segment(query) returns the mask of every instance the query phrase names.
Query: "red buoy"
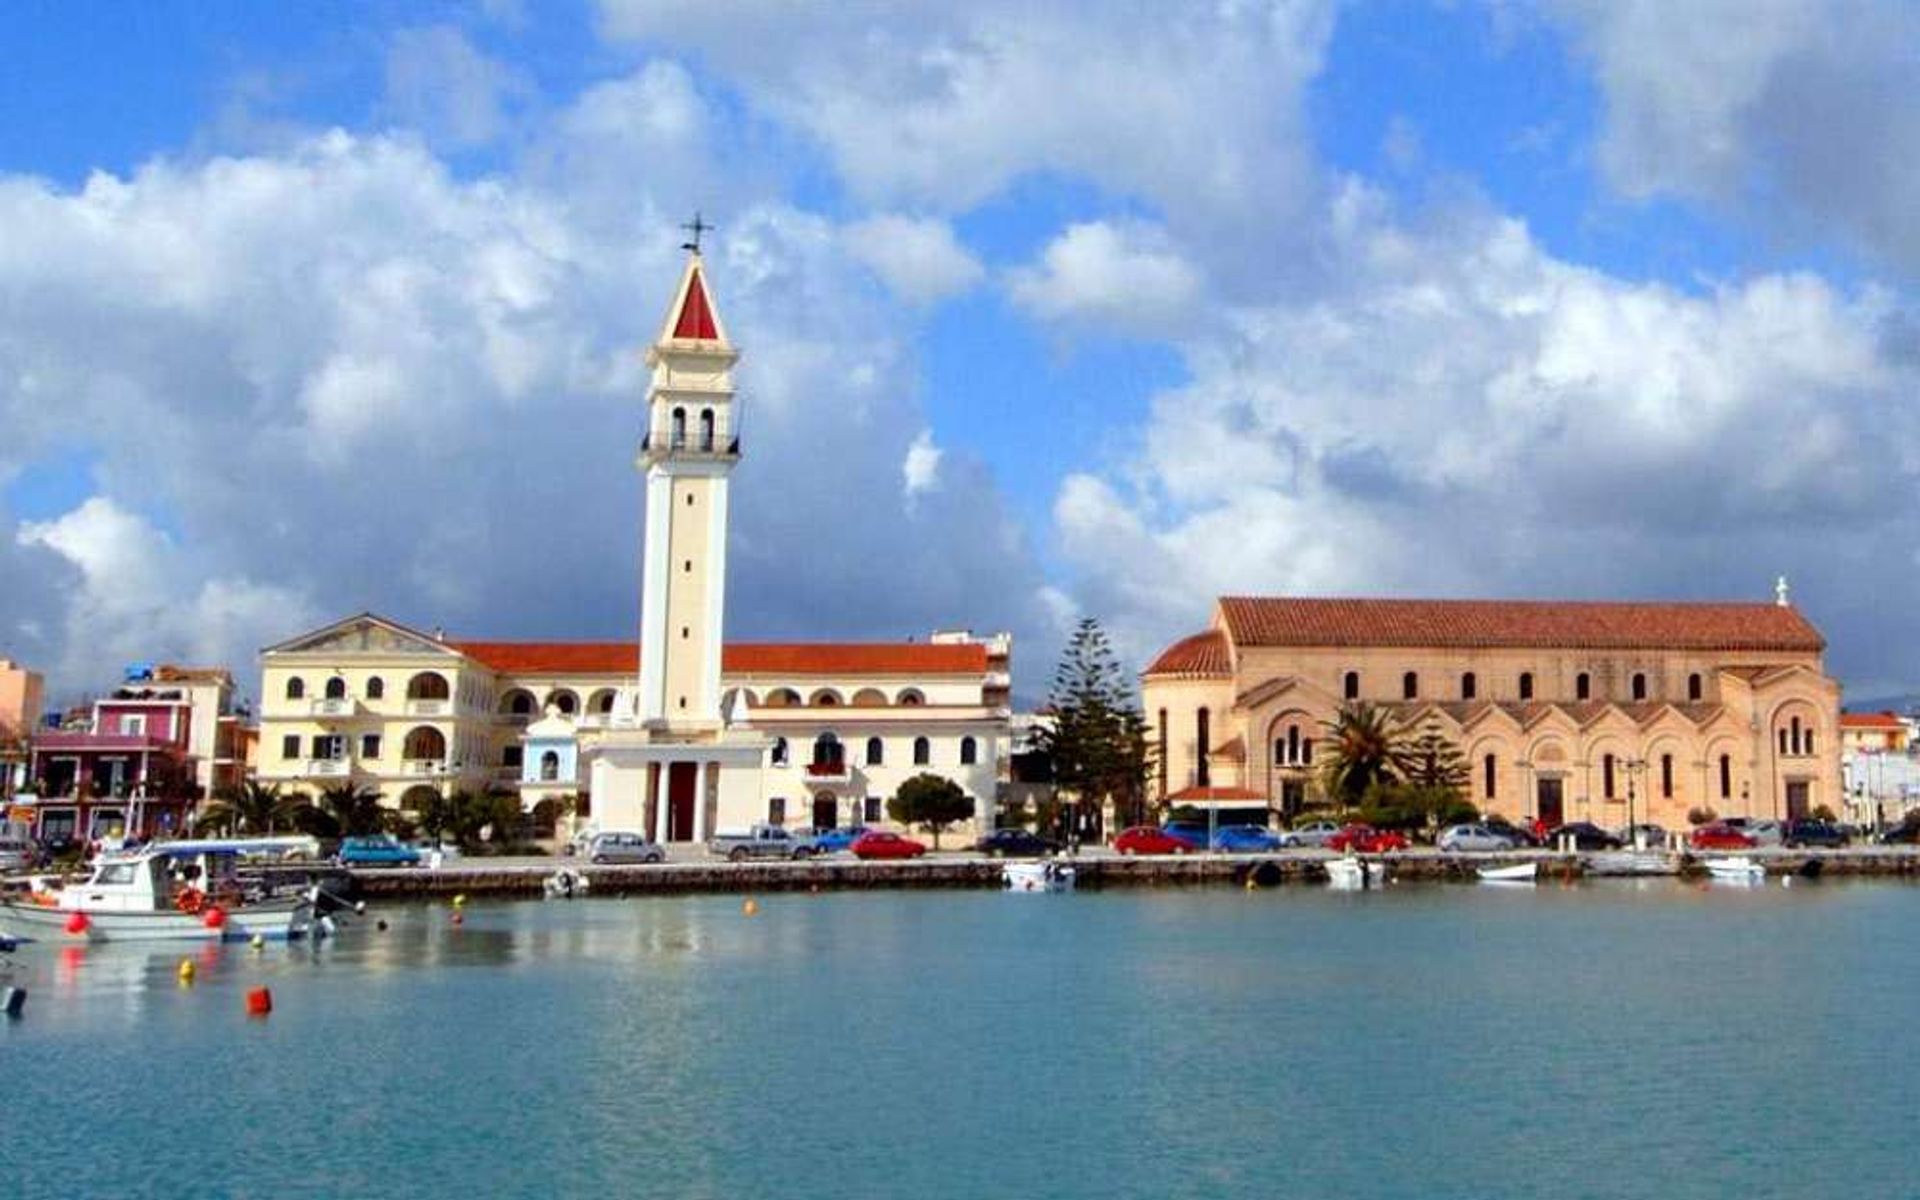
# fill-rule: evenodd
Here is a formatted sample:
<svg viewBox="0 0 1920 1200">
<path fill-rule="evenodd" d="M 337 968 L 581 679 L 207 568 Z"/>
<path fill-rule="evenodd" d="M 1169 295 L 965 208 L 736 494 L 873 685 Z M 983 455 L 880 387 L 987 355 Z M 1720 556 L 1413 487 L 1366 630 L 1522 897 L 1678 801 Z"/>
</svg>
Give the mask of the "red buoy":
<svg viewBox="0 0 1920 1200">
<path fill-rule="evenodd" d="M 218 930 L 223 928 L 227 920 L 227 916 L 223 909 L 217 906 L 212 906 L 207 908 L 202 919 L 205 927 L 209 929 Z"/>
<path fill-rule="evenodd" d="M 90 918 L 83 912 L 74 912 L 65 925 L 65 930 L 69 935 L 83 936 L 90 930 L 91 924 Z"/>
<path fill-rule="evenodd" d="M 258 987 L 246 992 L 246 1009 L 249 1016 L 258 1017 L 264 1017 L 272 1012 L 272 999 L 270 990 L 265 987 Z"/>
</svg>

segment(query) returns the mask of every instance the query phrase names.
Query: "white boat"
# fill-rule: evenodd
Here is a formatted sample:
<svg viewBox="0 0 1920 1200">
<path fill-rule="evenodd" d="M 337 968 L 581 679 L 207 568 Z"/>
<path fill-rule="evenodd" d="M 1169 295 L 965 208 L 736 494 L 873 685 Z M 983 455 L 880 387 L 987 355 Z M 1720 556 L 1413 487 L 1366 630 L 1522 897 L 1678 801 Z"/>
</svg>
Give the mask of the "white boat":
<svg viewBox="0 0 1920 1200">
<path fill-rule="evenodd" d="M 1734 882 L 1758 882 L 1764 879 L 1765 870 L 1761 863 L 1749 858 L 1723 857 L 1704 860 L 1703 864 L 1713 879 Z"/>
<path fill-rule="evenodd" d="M 1493 867 L 1483 867 L 1478 869 L 1477 874 L 1482 882 L 1493 883 L 1531 883 L 1535 881 L 1539 863 L 1531 862 Z"/>
<path fill-rule="evenodd" d="M 1668 852 L 1622 850 L 1594 852 L 1584 856 L 1582 861 L 1585 874 L 1593 876 L 1671 876 L 1679 874 L 1680 866 L 1678 857 Z"/>
<path fill-rule="evenodd" d="M 562 867 L 544 881 L 543 888 L 545 897 L 549 899 L 571 899 L 585 896 L 590 890 L 590 883 L 584 874 L 570 867 Z"/>
<path fill-rule="evenodd" d="M 301 839 L 237 839 L 157 843 L 130 853 L 101 857 L 88 879 L 50 890 L 41 885 L 21 898 L 0 899 L 0 932 L 21 940 L 71 940 L 104 941 L 289 939 L 304 936 L 314 928 L 322 893 L 317 886 L 281 895 L 266 894 L 240 880 L 236 868 L 241 857 L 273 853 L 283 843 Z"/>
<path fill-rule="evenodd" d="M 1353 856 L 1327 859 L 1323 865 L 1327 871 L 1329 884 L 1338 888 L 1367 888 L 1384 886 L 1387 876 L 1387 868 L 1384 862 L 1362 860 Z"/>
<path fill-rule="evenodd" d="M 1011 892 L 1061 893 L 1075 890 L 1077 869 L 1071 865 L 1052 860 L 1045 861 L 1011 862 L 1001 867 L 1004 886 Z"/>
</svg>

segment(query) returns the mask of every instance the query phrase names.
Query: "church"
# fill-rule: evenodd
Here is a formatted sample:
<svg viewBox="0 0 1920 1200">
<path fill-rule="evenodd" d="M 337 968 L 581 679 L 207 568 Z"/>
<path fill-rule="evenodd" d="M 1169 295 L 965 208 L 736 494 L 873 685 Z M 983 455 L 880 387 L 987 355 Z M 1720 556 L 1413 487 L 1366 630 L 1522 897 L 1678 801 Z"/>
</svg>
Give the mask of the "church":
<svg viewBox="0 0 1920 1200">
<path fill-rule="evenodd" d="M 1212 809 L 1238 820 L 1288 819 L 1320 801 L 1329 727 L 1344 706 L 1360 701 L 1385 709 L 1402 731 L 1438 730 L 1463 753 L 1469 772 L 1465 796 L 1481 810 L 1521 822 L 1588 821 L 1612 829 L 1636 819 L 1684 831 L 1691 816 L 1796 818 L 1823 806 L 1841 814 L 1839 684 L 1824 671 L 1822 635 L 1789 601 L 1784 579 L 1773 603 L 1665 603 L 1223 597 L 1207 628 L 1165 649 L 1142 674 L 1143 706 L 1157 746 L 1157 795 L 1165 804 Z"/>
<path fill-rule="evenodd" d="M 713 300 L 698 246 L 691 246 L 663 326 L 646 355 L 652 374 L 636 465 L 643 478 L 645 511 L 639 637 L 626 642 L 521 642 L 456 638 L 364 613 L 263 649 L 258 778 L 308 792 L 349 781 L 375 791 L 391 807 L 413 810 L 423 795 L 510 787 L 530 813 L 553 800 L 604 829 L 639 829 L 661 842 L 704 842 L 715 830 L 762 822 L 819 828 L 886 823 L 885 802 L 906 779 L 928 772 L 954 780 L 975 802 L 974 834 L 990 831 L 1009 744 L 1011 638 L 932 630 L 924 639 L 878 643 L 726 643 L 724 635 L 730 480 L 742 454 L 732 372 L 739 357 Z"/>
</svg>

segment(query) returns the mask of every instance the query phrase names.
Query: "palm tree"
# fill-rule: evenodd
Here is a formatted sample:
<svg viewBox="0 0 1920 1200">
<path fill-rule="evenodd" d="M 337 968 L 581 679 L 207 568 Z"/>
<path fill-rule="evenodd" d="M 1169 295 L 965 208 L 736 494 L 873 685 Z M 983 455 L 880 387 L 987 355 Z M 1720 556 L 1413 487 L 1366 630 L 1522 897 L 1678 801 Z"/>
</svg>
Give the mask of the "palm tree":
<svg viewBox="0 0 1920 1200">
<path fill-rule="evenodd" d="M 271 835 L 277 826 L 293 825 L 294 810 L 304 801 L 283 795 L 278 785 L 249 780 L 237 788 L 225 789 L 200 811 L 199 824 L 222 830 L 260 835 Z"/>
<path fill-rule="evenodd" d="M 1410 765 L 1402 731 L 1395 727 L 1390 712 L 1361 700 L 1343 705 L 1334 720 L 1322 723 L 1331 747 L 1325 774 L 1328 793 L 1348 805 L 1357 805 L 1371 787 L 1404 777 Z"/>
<path fill-rule="evenodd" d="M 344 782 L 324 789 L 319 800 L 320 807 L 338 824 L 341 837 L 362 836 L 381 832 L 387 823 L 389 810 L 385 809 L 377 792 L 351 782 Z"/>
</svg>

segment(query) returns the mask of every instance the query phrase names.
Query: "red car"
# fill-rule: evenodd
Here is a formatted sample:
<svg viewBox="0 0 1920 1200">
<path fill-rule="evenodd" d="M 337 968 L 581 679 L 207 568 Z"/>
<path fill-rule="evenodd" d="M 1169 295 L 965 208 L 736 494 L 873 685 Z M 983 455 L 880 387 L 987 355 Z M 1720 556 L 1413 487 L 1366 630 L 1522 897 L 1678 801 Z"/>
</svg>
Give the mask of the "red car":
<svg viewBox="0 0 1920 1200">
<path fill-rule="evenodd" d="M 1690 845 L 1699 849 L 1749 849 L 1758 846 L 1757 840 L 1738 829 L 1721 822 L 1713 822 L 1694 830 L 1689 839 Z"/>
<path fill-rule="evenodd" d="M 926 854 L 927 847 L 923 844 L 893 832 L 874 830 L 864 834 L 851 843 L 850 850 L 857 858 L 867 859 L 915 858 Z"/>
<path fill-rule="evenodd" d="M 1325 842 L 1326 848 L 1338 852 L 1344 852 L 1350 849 L 1362 853 L 1377 853 L 1408 850 L 1410 843 L 1404 835 L 1395 831 L 1382 831 L 1363 824 L 1351 824 L 1344 827 Z"/>
<path fill-rule="evenodd" d="M 1124 830 L 1112 841 L 1115 851 L 1124 855 L 1135 855 L 1139 854 L 1158 855 L 1186 853 L 1191 849 L 1186 843 L 1166 833 L 1156 826 L 1136 826 Z"/>
</svg>

